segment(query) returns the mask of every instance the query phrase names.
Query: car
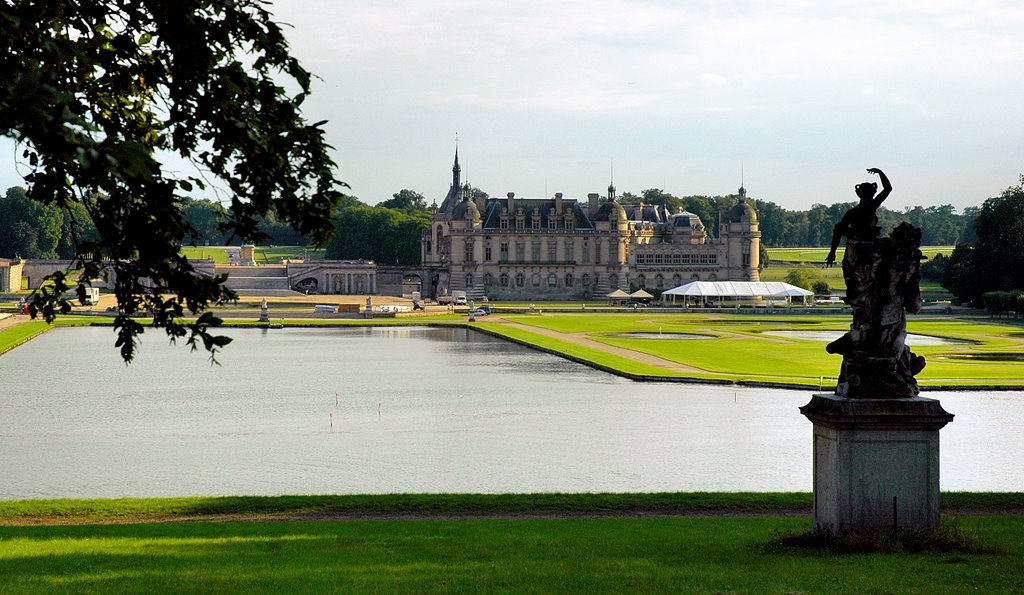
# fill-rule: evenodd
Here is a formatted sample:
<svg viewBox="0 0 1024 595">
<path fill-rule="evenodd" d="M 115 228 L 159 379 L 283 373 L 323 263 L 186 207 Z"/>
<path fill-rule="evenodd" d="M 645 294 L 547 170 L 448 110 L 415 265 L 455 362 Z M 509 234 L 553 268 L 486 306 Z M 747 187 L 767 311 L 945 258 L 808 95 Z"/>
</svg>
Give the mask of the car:
<svg viewBox="0 0 1024 595">
<path fill-rule="evenodd" d="M 482 308 L 474 308 L 468 311 L 469 316 L 485 316 L 490 314 L 490 310 Z"/>
<path fill-rule="evenodd" d="M 630 300 L 627 302 L 627 306 L 635 308 L 642 308 L 647 307 L 648 304 L 646 302 L 639 300 Z"/>
</svg>

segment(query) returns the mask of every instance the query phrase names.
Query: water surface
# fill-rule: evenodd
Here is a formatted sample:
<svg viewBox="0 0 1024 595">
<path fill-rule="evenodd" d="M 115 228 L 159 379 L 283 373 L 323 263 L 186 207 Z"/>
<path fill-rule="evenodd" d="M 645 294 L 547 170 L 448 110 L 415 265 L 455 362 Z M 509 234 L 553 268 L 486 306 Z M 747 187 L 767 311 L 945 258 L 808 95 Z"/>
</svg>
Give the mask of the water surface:
<svg viewBox="0 0 1024 595">
<path fill-rule="evenodd" d="M 110 328 L 56 329 L 0 357 L 0 499 L 69 497 L 420 492 L 528 492 L 724 490 L 811 490 L 811 425 L 796 409 L 810 400 L 809 392 L 662 383 L 636 383 L 465 329 L 399 328 L 228 330 L 237 339 L 220 355 L 221 367 L 211 367 L 204 354 L 168 346 L 162 334 L 146 333 L 138 360 L 128 367 L 120 362 Z M 1021 393 L 934 393 L 957 418 L 942 433 L 942 488 L 948 490 L 1024 490 L 1019 446 L 1024 440 L 1024 400 Z"/>
</svg>

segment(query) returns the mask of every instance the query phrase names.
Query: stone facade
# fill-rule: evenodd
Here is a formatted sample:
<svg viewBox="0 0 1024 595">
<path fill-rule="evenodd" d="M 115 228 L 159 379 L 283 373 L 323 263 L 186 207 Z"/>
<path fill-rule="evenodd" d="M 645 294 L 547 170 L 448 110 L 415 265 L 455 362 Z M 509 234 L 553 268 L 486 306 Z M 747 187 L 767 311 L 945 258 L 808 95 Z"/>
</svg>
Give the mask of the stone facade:
<svg viewBox="0 0 1024 595">
<path fill-rule="evenodd" d="M 0 259 L 0 293 L 7 293 L 16 292 L 21 290 L 24 265 L 24 261 L 19 259 Z"/>
<path fill-rule="evenodd" d="M 422 265 L 439 267 L 446 271 L 438 281 L 437 295 L 463 289 L 471 299 L 586 299 L 603 296 L 616 289 L 631 290 L 642 288 L 653 293 L 697 280 L 758 281 L 760 235 L 757 214 L 740 188 L 740 200 L 732 209 L 720 211 L 719 237 L 710 237 L 698 216 L 685 211 L 670 213 L 658 205 L 623 205 L 618 202 L 612 185 L 603 201 L 598 193 L 590 193 L 585 202 L 556 193 L 552 198 L 518 198 L 511 192 L 504 198 L 470 197 L 470 185 L 461 183 L 461 172 L 456 152 L 451 188 L 440 206 L 434 209 L 431 228 L 421 236 Z"/>
</svg>

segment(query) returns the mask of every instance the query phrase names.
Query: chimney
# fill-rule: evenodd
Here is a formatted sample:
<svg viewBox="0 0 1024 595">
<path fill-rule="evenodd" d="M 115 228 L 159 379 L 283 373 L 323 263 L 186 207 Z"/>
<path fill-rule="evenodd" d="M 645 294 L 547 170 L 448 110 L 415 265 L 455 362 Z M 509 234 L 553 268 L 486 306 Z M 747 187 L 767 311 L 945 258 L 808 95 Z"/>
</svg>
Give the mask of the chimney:
<svg viewBox="0 0 1024 595">
<path fill-rule="evenodd" d="M 722 237 L 723 231 L 728 232 L 728 227 L 726 219 L 726 207 L 723 205 L 719 207 L 719 213 L 717 235 L 720 239 Z"/>
<path fill-rule="evenodd" d="M 515 196 L 514 192 L 507 192 L 507 208 L 509 216 L 511 217 L 515 215 L 514 200 L 514 196 Z"/>
<path fill-rule="evenodd" d="M 482 217 L 486 217 L 486 206 L 488 197 L 482 193 L 475 198 L 476 205 Z"/>
<path fill-rule="evenodd" d="M 555 208 L 556 216 L 561 216 L 563 213 L 563 195 L 560 191 L 555 194 Z"/>
<path fill-rule="evenodd" d="M 588 193 L 588 214 L 590 218 L 596 217 L 598 210 L 598 205 L 599 193 Z"/>
</svg>

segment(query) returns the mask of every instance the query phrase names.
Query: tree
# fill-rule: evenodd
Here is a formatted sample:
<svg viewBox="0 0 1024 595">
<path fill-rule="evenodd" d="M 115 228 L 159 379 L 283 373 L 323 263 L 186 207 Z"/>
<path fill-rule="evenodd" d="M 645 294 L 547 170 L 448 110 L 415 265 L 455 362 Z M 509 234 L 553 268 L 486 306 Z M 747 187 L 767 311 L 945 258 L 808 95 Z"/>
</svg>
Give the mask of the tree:
<svg viewBox="0 0 1024 595">
<path fill-rule="evenodd" d="M 8 189 L 5 196 L 0 199 L 0 257 L 47 258 L 56 258 L 58 243 L 60 239 L 63 216 L 60 210 L 52 206 L 39 204 L 28 199 L 26 189 L 21 187 L 13 187 Z"/>
<path fill-rule="evenodd" d="M 392 198 L 382 202 L 377 205 L 379 207 L 397 209 L 409 214 L 425 210 L 427 207 L 425 198 L 421 193 L 407 189 L 403 189 L 398 192 L 393 194 Z"/>
<path fill-rule="evenodd" d="M 1024 175 L 1019 184 L 1004 191 L 1001 196 L 987 199 L 982 205 L 974 222 L 974 229 L 978 240 L 972 244 L 961 244 L 956 247 L 947 264 L 943 285 L 962 300 L 979 304 L 984 293 L 988 292 L 1024 289 L 1024 186 Z"/>
<path fill-rule="evenodd" d="M 188 229 L 183 240 L 187 243 L 193 245 L 223 245 L 226 239 L 220 230 L 227 217 L 226 209 L 218 202 L 206 199 L 195 199 L 185 198 L 182 203 L 181 210 L 183 218 L 188 225 Z"/>
<path fill-rule="evenodd" d="M 341 195 L 320 123 L 308 124 L 299 110 L 310 89 L 310 75 L 290 54 L 282 31 L 260 0 L 137 0 L 129 3 L 116 0 L 21 0 L 0 4 L 0 133 L 17 141 L 28 169 L 29 199 L 65 210 L 72 202 L 84 205 L 97 229 L 97 240 L 79 243 L 76 267 L 83 269 L 79 291 L 106 273 L 113 279 L 118 308 L 115 325 L 122 357 L 130 362 L 143 326 L 133 317 L 146 314 L 174 340 L 185 337 L 194 350 L 200 343 L 212 354 L 230 340 L 209 333 L 218 321 L 208 312 L 189 324 L 182 321 L 187 312 L 196 314 L 235 297 L 220 278 L 199 277 L 179 251 L 180 242 L 192 231 L 182 215 L 183 193 L 205 188 L 204 178 L 218 178 L 227 184 L 230 203 L 221 232 L 250 241 L 260 240 L 260 219 L 271 212 L 320 244 L 332 233 L 331 214 Z M 54 274 L 52 286 L 33 294 L 29 311 L 50 321 L 70 307 L 62 296 L 69 283 L 64 274 Z M 157 151 L 174 154 L 195 164 L 203 174 L 189 177 L 167 171 L 155 157 Z"/>
<path fill-rule="evenodd" d="M 822 279 L 819 271 L 814 266 L 807 264 L 803 264 L 795 268 L 789 270 L 785 277 L 785 282 L 797 287 L 808 290 L 815 290 L 814 285 Z"/>
<path fill-rule="evenodd" d="M 385 264 L 418 264 L 420 260 L 420 240 L 422 231 L 430 227 L 430 214 L 425 212 L 419 212 L 409 215 L 399 210 L 377 207 L 358 206 L 341 210 L 335 220 L 336 231 L 326 250 L 326 258 L 357 259 L 373 260 Z"/>
</svg>

